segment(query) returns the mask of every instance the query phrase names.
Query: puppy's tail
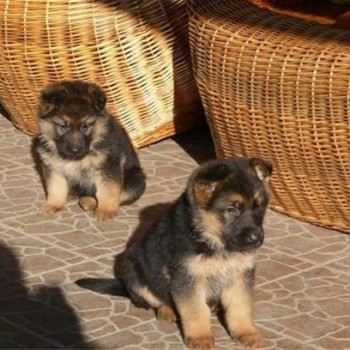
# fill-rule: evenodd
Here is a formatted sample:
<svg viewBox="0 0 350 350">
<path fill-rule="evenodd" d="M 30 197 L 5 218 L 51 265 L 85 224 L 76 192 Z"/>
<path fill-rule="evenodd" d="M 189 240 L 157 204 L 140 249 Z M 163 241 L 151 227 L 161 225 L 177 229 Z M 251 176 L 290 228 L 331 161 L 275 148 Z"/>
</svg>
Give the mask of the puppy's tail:
<svg viewBox="0 0 350 350">
<path fill-rule="evenodd" d="M 86 289 L 91 290 L 95 292 L 116 296 L 129 297 L 125 286 L 123 282 L 119 279 L 106 279 L 88 278 L 84 278 L 76 281 L 75 283 L 79 286 Z"/>
</svg>

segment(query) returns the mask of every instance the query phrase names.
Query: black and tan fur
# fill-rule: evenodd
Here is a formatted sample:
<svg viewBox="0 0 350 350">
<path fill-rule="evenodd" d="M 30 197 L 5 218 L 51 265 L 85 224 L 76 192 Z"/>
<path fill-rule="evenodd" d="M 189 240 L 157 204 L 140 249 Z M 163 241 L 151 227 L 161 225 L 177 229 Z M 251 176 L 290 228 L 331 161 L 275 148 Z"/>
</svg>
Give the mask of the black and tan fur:
<svg viewBox="0 0 350 350">
<path fill-rule="evenodd" d="M 137 306 L 156 309 L 159 319 L 174 321 L 179 313 L 187 346 L 191 348 L 207 349 L 212 348 L 214 343 L 211 332 L 210 321 L 210 307 L 220 304 L 224 312 L 228 329 L 232 337 L 247 346 L 259 346 L 262 342 L 262 336 L 253 323 L 253 290 L 255 265 L 254 258 L 256 249 L 263 243 L 264 235 L 262 225 L 268 201 L 267 183 L 272 171 L 271 165 L 257 158 L 239 158 L 233 159 L 212 161 L 199 167 L 190 178 L 186 190 L 169 210 L 164 214 L 141 242 L 127 249 L 122 265 L 120 279 L 96 279 L 88 278 L 77 281 L 78 285 L 96 291 L 109 294 L 128 296 Z"/>
<path fill-rule="evenodd" d="M 97 219 L 102 220 L 114 217 L 117 213 L 120 204 L 128 204 L 133 202 L 141 196 L 145 188 L 145 177 L 134 149 L 126 132 L 105 110 L 106 97 L 103 91 L 96 85 L 79 81 L 63 81 L 48 86 L 41 94 L 39 110 L 39 119 L 40 133 L 36 147 L 42 161 L 44 178 L 47 192 L 47 199 L 42 208 L 42 213 L 52 213 L 61 209 L 65 204 L 69 195 L 79 197 L 81 207 L 85 210 L 90 210 L 94 212 Z"/>
</svg>

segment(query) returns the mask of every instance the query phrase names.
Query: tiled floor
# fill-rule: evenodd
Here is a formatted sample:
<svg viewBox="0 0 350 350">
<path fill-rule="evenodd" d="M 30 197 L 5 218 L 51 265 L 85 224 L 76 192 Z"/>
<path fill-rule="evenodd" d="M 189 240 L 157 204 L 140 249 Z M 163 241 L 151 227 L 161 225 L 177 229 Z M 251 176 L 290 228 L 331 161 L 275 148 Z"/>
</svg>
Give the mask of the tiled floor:
<svg viewBox="0 0 350 350">
<path fill-rule="evenodd" d="M 83 276 L 112 276 L 115 256 L 122 252 L 130 236 L 142 234 L 154 219 L 181 191 L 191 170 L 199 163 L 213 155 L 210 140 L 206 132 L 199 132 L 164 141 L 141 150 L 140 157 L 148 176 L 148 188 L 146 194 L 134 205 L 122 208 L 117 219 L 100 223 L 79 208 L 76 202 L 72 202 L 60 213 L 47 217 L 40 215 L 38 209 L 44 198 L 44 192 L 32 158 L 30 138 L 15 130 L 7 120 L 0 116 L 0 230 L 0 348 L 33 348 L 146 349 L 183 349 L 181 335 L 176 325 L 157 322 L 152 311 L 136 309 L 125 299 L 104 296 L 80 289 L 72 282 Z M 350 349 L 350 236 L 310 225 L 269 211 L 265 226 L 266 240 L 258 256 L 255 318 L 265 337 L 267 349 Z M 242 348 L 232 342 L 214 316 L 212 322 L 217 348 Z"/>
</svg>

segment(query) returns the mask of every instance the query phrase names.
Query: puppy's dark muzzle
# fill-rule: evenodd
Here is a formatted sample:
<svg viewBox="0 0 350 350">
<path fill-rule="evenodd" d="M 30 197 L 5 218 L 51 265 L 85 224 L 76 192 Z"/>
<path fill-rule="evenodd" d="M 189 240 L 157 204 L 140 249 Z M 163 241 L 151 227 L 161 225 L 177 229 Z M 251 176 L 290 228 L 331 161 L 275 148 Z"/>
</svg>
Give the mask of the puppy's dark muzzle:
<svg viewBox="0 0 350 350">
<path fill-rule="evenodd" d="M 255 228 L 257 229 L 249 230 L 245 236 L 245 242 L 246 246 L 248 246 L 252 248 L 256 248 L 261 246 L 263 244 L 264 236 L 264 231 L 261 229 L 259 228 Z"/>
<path fill-rule="evenodd" d="M 258 248 L 263 244 L 264 238 L 264 233 L 262 229 L 258 227 L 248 227 L 243 229 L 238 233 L 226 236 L 226 249 L 230 251 L 245 251 Z"/>
<path fill-rule="evenodd" d="M 77 146 L 71 146 L 67 145 L 66 147 L 60 150 L 60 154 L 64 159 L 73 160 L 77 160 L 81 159 L 87 154 L 87 150 L 85 147 Z"/>
<path fill-rule="evenodd" d="M 86 155 L 86 148 L 79 145 L 74 145 L 72 146 L 67 148 L 66 153 L 67 157 L 71 159 L 80 159 Z"/>
<path fill-rule="evenodd" d="M 84 157 L 88 153 L 89 149 L 89 143 L 86 137 L 80 133 L 76 133 L 70 132 L 62 137 L 59 141 L 58 148 L 60 154 L 63 158 L 73 160 L 78 160 Z"/>
<path fill-rule="evenodd" d="M 245 251 L 258 248 L 263 244 L 264 238 L 264 233 L 263 229 L 256 226 L 250 226 L 242 229 L 237 233 L 226 237 L 227 245 L 227 249 L 230 251 Z"/>
</svg>

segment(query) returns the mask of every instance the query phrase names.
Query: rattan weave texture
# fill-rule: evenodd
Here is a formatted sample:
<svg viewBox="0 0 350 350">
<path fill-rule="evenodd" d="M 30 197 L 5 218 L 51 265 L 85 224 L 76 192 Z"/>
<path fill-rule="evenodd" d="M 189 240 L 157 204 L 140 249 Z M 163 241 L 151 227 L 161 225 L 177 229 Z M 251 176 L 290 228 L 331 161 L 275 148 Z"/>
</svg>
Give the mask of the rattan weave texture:
<svg viewBox="0 0 350 350">
<path fill-rule="evenodd" d="M 263 157 L 273 163 L 275 171 L 271 181 L 272 197 L 272 207 L 276 210 L 301 219 L 328 227 L 350 232 L 350 31 L 334 29 L 258 8 L 246 0 L 200 0 L 191 0 L 189 4 L 190 10 L 190 42 L 195 75 L 213 137 L 218 156 L 251 155 Z"/>
<path fill-rule="evenodd" d="M 200 117 L 200 103 L 192 72 L 187 37 L 187 14 L 184 0 L 4 0 L 0 3 L 0 99 L 16 126 L 25 132 L 34 135 L 37 131 L 36 113 L 38 93 L 50 82 L 66 79 L 81 79 L 99 84 L 106 91 L 108 99 L 107 106 L 110 112 L 117 117 L 129 132 L 136 146 L 148 144 L 193 126 Z"/>
</svg>

